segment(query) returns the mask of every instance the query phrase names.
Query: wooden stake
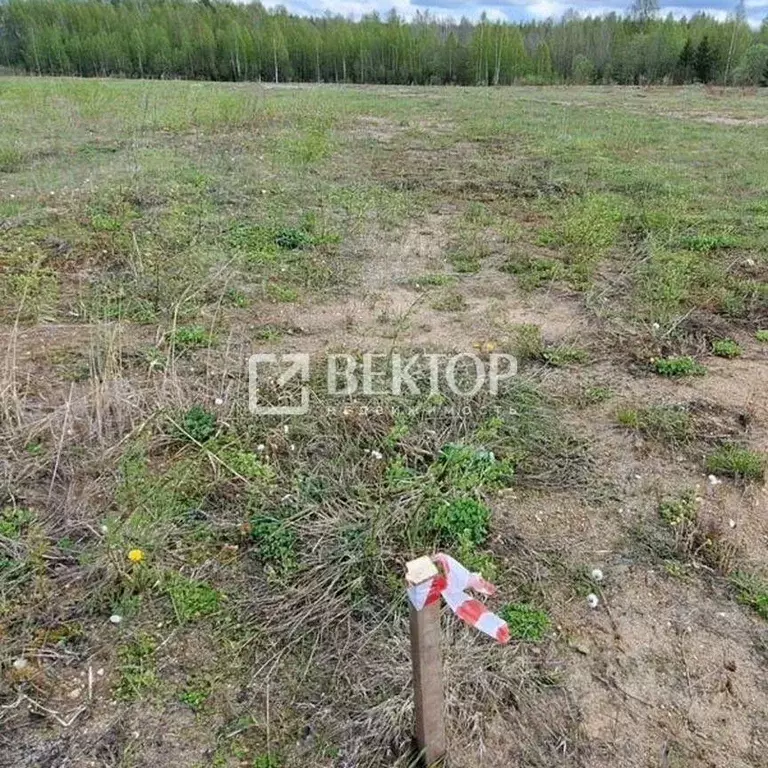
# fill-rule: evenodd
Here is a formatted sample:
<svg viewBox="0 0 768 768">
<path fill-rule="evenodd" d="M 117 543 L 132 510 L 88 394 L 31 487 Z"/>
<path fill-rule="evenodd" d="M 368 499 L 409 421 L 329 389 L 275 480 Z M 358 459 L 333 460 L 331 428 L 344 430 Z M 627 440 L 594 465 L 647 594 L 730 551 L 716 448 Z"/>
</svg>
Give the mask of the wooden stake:
<svg viewBox="0 0 768 768">
<path fill-rule="evenodd" d="M 410 605 L 410 630 L 416 729 L 416 739 L 421 757 L 426 766 L 433 766 L 445 756 L 446 742 L 443 711 L 442 668 L 440 649 L 440 603 L 436 602 L 418 611 Z M 429 557 L 425 556 L 407 563 L 406 580 L 410 586 L 416 586 L 432 579 L 439 572 Z"/>
</svg>

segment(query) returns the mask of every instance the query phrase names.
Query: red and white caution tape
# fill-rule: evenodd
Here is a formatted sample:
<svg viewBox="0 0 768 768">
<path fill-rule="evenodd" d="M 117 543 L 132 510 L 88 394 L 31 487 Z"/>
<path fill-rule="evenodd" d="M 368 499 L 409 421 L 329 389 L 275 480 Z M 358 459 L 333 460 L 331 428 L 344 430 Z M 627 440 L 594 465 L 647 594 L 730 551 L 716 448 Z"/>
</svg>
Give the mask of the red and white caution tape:
<svg viewBox="0 0 768 768">
<path fill-rule="evenodd" d="M 417 611 L 436 602 L 442 597 L 451 609 L 461 620 L 502 643 L 508 643 L 509 633 L 506 622 L 486 608 L 484 604 L 468 595 L 466 590 L 471 589 L 488 596 L 493 595 L 496 590 L 492 584 L 483 579 L 479 573 L 471 573 L 456 560 L 443 553 L 437 553 L 431 557 L 432 562 L 438 567 L 439 573 L 427 581 L 408 587 L 408 597 Z"/>
</svg>

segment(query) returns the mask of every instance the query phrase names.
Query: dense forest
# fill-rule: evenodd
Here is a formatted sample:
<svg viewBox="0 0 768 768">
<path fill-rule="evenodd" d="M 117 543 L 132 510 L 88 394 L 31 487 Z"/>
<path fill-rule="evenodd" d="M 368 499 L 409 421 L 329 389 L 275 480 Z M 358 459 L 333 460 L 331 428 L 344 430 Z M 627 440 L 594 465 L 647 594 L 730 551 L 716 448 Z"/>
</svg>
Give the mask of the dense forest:
<svg viewBox="0 0 768 768">
<path fill-rule="evenodd" d="M 626 14 L 583 18 L 571 11 L 559 20 L 512 23 L 442 19 L 421 13 L 407 22 L 393 11 L 385 17 L 370 14 L 357 21 L 329 14 L 313 18 L 289 14 L 283 7 L 269 12 L 262 5 L 200 0 L 10 0 L 0 5 L 0 65 L 39 74 L 168 78 L 173 77 L 235 81 L 248 80 L 415 84 L 498 85 L 516 83 L 642 84 L 696 82 L 760 86 L 768 84 L 768 18 L 758 30 L 747 25 L 743 0 L 724 22 L 702 13 L 682 20 L 660 17 L 656 0 L 638 0 Z"/>
</svg>

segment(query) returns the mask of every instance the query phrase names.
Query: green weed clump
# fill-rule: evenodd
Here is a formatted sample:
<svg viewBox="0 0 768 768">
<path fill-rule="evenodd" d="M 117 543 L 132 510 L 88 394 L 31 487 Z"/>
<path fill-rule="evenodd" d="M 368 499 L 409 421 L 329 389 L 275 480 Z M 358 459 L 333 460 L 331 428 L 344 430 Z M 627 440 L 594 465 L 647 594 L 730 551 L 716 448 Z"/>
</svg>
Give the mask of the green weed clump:
<svg viewBox="0 0 768 768">
<path fill-rule="evenodd" d="M 688 442 L 693 436 L 693 421 L 688 411 L 681 407 L 673 406 L 651 406 L 644 408 L 624 408 L 618 411 L 616 418 L 619 425 L 644 434 L 653 439 L 674 444 Z"/>
<path fill-rule="evenodd" d="M 432 509 L 431 524 L 442 546 L 450 546 L 465 543 L 476 547 L 482 545 L 487 539 L 491 514 L 491 510 L 483 503 L 473 498 L 460 498 L 441 501 Z"/>
<path fill-rule="evenodd" d="M 203 443 L 213 437 L 216 432 L 217 424 L 217 418 L 216 414 L 199 405 L 195 405 L 183 414 L 180 425 L 180 437 L 192 441 L 199 443 Z"/>
<path fill-rule="evenodd" d="M 254 543 L 254 552 L 259 560 L 277 570 L 280 574 L 285 575 L 296 569 L 298 565 L 297 538 L 294 530 L 287 525 L 286 521 L 261 514 L 252 516 L 250 523 L 250 535 Z"/>
<path fill-rule="evenodd" d="M 530 642 L 540 642 L 551 627 L 551 621 L 547 613 L 528 604 L 518 604 L 512 603 L 504 606 L 499 612 L 500 617 L 507 622 L 511 637 Z"/>
<path fill-rule="evenodd" d="M 501 268 L 502 271 L 515 275 L 518 279 L 518 283 L 523 290 L 532 291 L 562 278 L 566 272 L 563 263 L 546 257 L 538 258 L 525 256 L 508 260 Z"/>
<path fill-rule="evenodd" d="M 762 343 L 768 343 L 768 330 L 758 330 L 755 335 L 756 340 Z"/>
<path fill-rule="evenodd" d="M 696 521 L 697 515 L 695 492 L 691 490 L 687 490 L 678 497 L 668 499 L 662 502 L 659 507 L 659 514 L 663 521 L 673 528 L 677 528 Z"/>
<path fill-rule="evenodd" d="M 706 459 L 706 469 L 713 474 L 721 474 L 734 477 L 738 479 L 759 481 L 763 479 L 765 471 L 766 460 L 764 454 L 731 444 L 727 444 L 720 447 Z"/>
<path fill-rule="evenodd" d="M 19 539 L 27 528 L 34 521 L 35 516 L 32 510 L 23 507 L 7 506 L 0 510 L 0 536 L 11 539 Z"/>
<path fill-rule="evenodd" d="M 0 173 L 14 173 L 23 169 L 26 164 L 26 156 L 22 151 L 15 147 L 6 146 L 0 148 Z"/>
<path fill-rule="evenodd" d="M 730 339 L 719 340 L 714 341 L 712 347 L 713 354 L 720 357 L 731 359 L 741 356 L 742 350 L 739 344 Z"/>
<path fill-rule="evenodd" d="M 679 378 L 693 376 L 701 376 L 706 374 L 706 368 L 700 364 L 693 358 L 689 356 L 658 358 L 652 364 L 655 371 L 660 375 L 672 378 Z"/>
<path fill-rule="evenodd" d="M 206 329 L 200 326 L 180 326 L 173 331 L 170 336 L 171 340 L 176 348 L 182 350 L 200 348 L 208 346 L 213 342 L 213 337 Z"/>
<path fill-rule="evenodd" d="M 480 488 L 493 489 L 507 486 L 511 483 L 514 473 L 514 467 L 510 460 L 498 460 L 493 452 L 482 449 L 477 449 L 468 445 L 448 444 L 443 447 L 433 468 L 435 474 L 442 484 L 454 491 L 473 491 Z"/>
<path fill-rule="evenodd" d="M 186 705 L 195 712 L 199 712 L 211 696 L 211 685 L 204 682 L 189 685 L 179 693 L 178 698 L 180 702 Z"/>
<path fill-rule="evenodd" d="M 178 623 L 185 624 L 195 619 L 212 615 L 219 611 L 221 598 L 220 594 L 207 583 L 187 578 L 179 574 L 173 574 L 166 586 L 166 591 L 171 601 Z"/>
<path fill-rule="evenodd" d="M 741 603 L 750 607 L 764 620 L 768 620 L 768 583 L 764 580 L 753 574 L 742 572 L 737 572 L 731 576 L 730 581 L 732 585 L 737 591 L 737 600 Z"/>
<path fill-rule="evenodd" d="M 139 699 L 157 689 L 160 683 L 156 669 L 155 653 L 157 645 L 154 639 L 146 634 L 141 634 L 129 643 L 118 647 L 117 652 L 119 677 L 114 692 L 115 698 L 130 701 Z"/>
<path fill-rule="evenodd" d="M 459 292 L 454 290 L 445 292 L 434 300 L 431 305 L 434 310 L 448 312 L 459 312 L 465 310 L 467 306 L 466 298 Z"/>
<path fill-rule="evenodd" d="M 718 235 L 696 234 L 682 236 L 680 242 L 682 247 L 691 251 L 700 252 L 704 253 L 721 249 L 727 249 L 737 247 L 739 243 L 738 239 L 730 235 L 724 234 Z"/>
</svg>

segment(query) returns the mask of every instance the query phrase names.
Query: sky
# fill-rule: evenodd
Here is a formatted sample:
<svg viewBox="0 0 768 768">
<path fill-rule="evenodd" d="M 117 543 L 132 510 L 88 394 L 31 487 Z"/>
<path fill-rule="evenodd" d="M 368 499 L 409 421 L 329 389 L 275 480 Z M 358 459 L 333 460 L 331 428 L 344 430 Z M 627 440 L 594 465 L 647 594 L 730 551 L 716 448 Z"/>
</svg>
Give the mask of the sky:
<svg viewBox="0 0 768 768">
<path fill-rule="evenodd" d="M 626 11 L 632 0 L 575 0 L 571 2 L 559 0 L 487 0 L 481 3 L 470 0 L 266 0 L 263 4 L 269 7 L 284 5 L 293 13 L 308 15 L 321 15 L 327 11 L 356 18 L 366 13 L 376 11 L 383 15 L 394 7 L 402 17 L 410 18 L 418 11 L 428 11 L 433 15 L 458 19 L 464 16 L 475 21 L 484 10 L 491 20 L 518 21 L 529 19 L 559 18 L 566 11 L 571 8 L 585 15 L 596 15 L 613 11 L 620 13 Z M 661 13 L 665 15 L 671 12 L 675 17 L 690 16 L 699 11 L 706 12 L 719 19 L 725 19 L 734 9 L 737 0 L 674 0 L 669 4 L 664 4 L 662 0 Z M 768 0 L 746 0 L 747 20 L 755 27 L 768 15 Z"/>
</svg>

